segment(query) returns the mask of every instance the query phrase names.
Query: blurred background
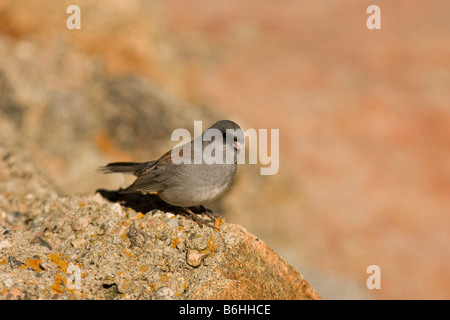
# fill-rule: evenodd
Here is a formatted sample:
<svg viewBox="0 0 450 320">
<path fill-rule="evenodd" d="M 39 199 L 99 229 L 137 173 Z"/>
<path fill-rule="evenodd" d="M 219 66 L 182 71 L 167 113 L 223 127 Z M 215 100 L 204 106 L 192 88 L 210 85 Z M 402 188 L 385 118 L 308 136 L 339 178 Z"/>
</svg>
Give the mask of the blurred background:
<svg viewBox="0 0 450 320">
<path fill-rule="evenodd" d="M 431 3 L 417 0 L 377 1 L 339 0 L 303 1 L 287 0 L 280 2 L 256 0 L 202 1 L 198 0 L 68 1 L 0 0 L 0 144 L 29 156 L 38 168 L 66 194 L 79 193 L 93 194 L 97 188 L 117 188 L 127 181 L 96 173 L 96 167 L 112 161 L 145 161 L 156 158 L 176 143 L 170 141 L 171 132 L 179 126 L 193 131 L 193 120 L 203 120 L 204 128 L 219 119 L 232 119 L 247 128 L 280 129 L 280 170 L 276 176 L 261 176 L 257 165 L 240 165 L 234 185 L 227 195 L 212 207 L 230 222 L 240 224 L 261 238 L 298 269 L 324 299 L 450 299 L 450 1 L 436 0 Z M 81 30 L 68 30 L 66 9 L 72 3 L 81 7 Z M 366 9 L 372 3 L 381 7 L 381 30 L 368 30 Z M 370 290 L 366 287 L 367 267 L 374 264 L 381 268 L 381 290 Z"/>
</svg>

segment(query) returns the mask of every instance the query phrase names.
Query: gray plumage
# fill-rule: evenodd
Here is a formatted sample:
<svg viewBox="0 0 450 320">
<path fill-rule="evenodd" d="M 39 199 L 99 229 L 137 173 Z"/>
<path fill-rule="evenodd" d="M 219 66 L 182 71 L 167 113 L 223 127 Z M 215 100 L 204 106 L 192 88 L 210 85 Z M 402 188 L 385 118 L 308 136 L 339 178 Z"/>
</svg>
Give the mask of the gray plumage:
<svg viewBox="0 0 450 320">
<path fill-rule="evenodd" d="M 136 175 L 137 179 L 127 188 L 120 193 L 130 193 L 134 192 L 149 193 L 156 192 L 161 199 L 168 203 L 176 206 L 187 207 L 202 205 L 215 200 L 225 193 L 229 188 L 236 173 L 239 149 L 244 145 L 244 135 L 240 127 L 231 120 L 223 120 L 216 123 L 205 131 L 201 136 L 184 145 L 180 146 L 173 150 L 174 154 L 181 154 L 183 158 L 190 157 L 191 164 L 184 163 L 176 164 L 171 161 L 172 149 L 156 160 L 142 163 L 121 162 L 111 163 L 99 169 L 106 173 L 123 173 Z M 213 159 L 215 154 L 203 153 L 207 146 L 216 150 L 222 149 L 223 153 L 223 163 L 206 163 Z M 211 129 L 216 129 L 221 133 L 223 139 L 208 141 L 203 141 L 204 134 Z M 195 152 L 201 152 L 204 157 L 201 164 L 194 164 Z M 232 163 L 226 164 L 226 154 L 232 154 Z M 196 149 L 193 145 L 198 142 L 202 149 Z M 190 148 L 190 154 L 184 154 Z"/>
</svg>

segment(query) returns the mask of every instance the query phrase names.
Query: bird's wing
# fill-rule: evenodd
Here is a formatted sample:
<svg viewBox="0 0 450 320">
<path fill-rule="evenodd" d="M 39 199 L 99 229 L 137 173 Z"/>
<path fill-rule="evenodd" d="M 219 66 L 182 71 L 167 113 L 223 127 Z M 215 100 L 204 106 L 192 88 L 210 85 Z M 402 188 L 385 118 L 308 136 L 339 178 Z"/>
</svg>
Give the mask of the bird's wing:
<svg viewBox="0 0 450 320">
<path fill-rule="evenodd" d="M 178 179 L 179 171 L 178 165 L 173 164 L 171 160 L 171 154 L 172 150 L 170 150 L 156 161 L 150 166 L 145 170 L 141 172 L 136 180 L 127 188 L 123 191 L 124 193 L 131 192 L 155 192 L 163 190 L 169 186 L 172 185 L 174 180 Z"/>
</svg>

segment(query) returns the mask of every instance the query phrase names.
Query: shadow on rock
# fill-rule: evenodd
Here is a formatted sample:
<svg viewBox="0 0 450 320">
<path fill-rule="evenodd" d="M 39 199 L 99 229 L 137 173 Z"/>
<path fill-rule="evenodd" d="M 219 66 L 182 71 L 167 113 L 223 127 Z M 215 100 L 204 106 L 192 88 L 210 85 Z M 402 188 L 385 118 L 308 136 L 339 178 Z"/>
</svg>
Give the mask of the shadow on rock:
<svg viewBox="0 0 450 320">
<path fill-rule="evenodd" d="M 104 198 L 111 202 L 116 202 L 127 207 L 131 208 L 136 211 L 145 214 L 153 210 L 160 210 L 166 212 L 171 212 L 175 214 L 180 214 L 187 215 L 183 208 L 176 206 L 171 205 L 167 203 L 162 200 L 155 194 L 127 193 L 120 193 L 121 189 L 115 191 L 102 189 L 95 190 Z M 190 209 L 194 212 L 199 214 L 203 212 L 202 207 L 191 207 Z M 213 212 L 208 209 L 204 209 L 210 212 Z"/>
<path fill-rule="evenodd" d="M 184 213 L 183 209 L 180 207 L 173 206 L 167 203 L 160 199 L 157 195 L 153 194 L 129 193 L 120 193 L 121 190 L 113 191 L 111 190 L 100 189 L 95 190 L 104 198 L 111 202 L 117 202 L 138 212 L 145 214 L 153 210 L 159 210 L 167 212 L 172 212 L 176 214 Z"/>
</svg>

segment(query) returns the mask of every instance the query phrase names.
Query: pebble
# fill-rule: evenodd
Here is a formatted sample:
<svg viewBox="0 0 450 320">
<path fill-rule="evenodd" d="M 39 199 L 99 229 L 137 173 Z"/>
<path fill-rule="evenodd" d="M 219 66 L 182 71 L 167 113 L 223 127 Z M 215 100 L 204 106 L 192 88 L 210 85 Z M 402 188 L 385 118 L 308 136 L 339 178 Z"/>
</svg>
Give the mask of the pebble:
<svg viewBox="0 0 450 320">
<path fill-rule="evenodd" d="M 11 246 L 12 244 L 7 240 L 2 240 L 4 241 L 0 241 L 0 250 L 4 248 L 7 248 Z"/>
<path fill-rule="evenodd" d="M 120 217 L 125 216 L 125 213 L 122 207 L 119 203 L 113 203 L 115 204 L 111 205 L 111 211 L 113 215 L 122 216 Z"/>
<path fill-rule="evenodd" d="M 52 250 L 52 248 L 50 244 L 45 240 L 42 238 L 38 236 L 37 236 L 30 242 L 33 244 L 37 244 L 44 247 L 49 248 L 47 249 Z"/>
<path fill-rule="evenodd" d="M 78 217 L 77 217 L 75 221 L 71 224 L 73 230 L 76 231 L 84 230 L 86 228 L 90 221 L 89 216 L 85 215 L 82 216 Z"/>
<path fill-rule="evenodd" d="M 22 291 L 20 289 L 16 288 L 12 288 L 9 292 L 11 295 L 13 299 L 17 299 L 22 297 L 23 295 Z"/>
<path fill-rule="evenodd" d="M 206 234 L 201 233 L 195 235 L 192 240 L 188 241 L 187 242 L 187 246 L 192 249 L 194 249 L 200 251 L 206 249 L 208 246 L 207 242 L 208 240 L 208 235 Z M 188 238 L 191 239 L 191 237 Z"/>
<path fill-rule="evenodd" d="M 87 241 L 83 238 L 79 239 L 75 239 L 71 241 L 71 245 L 75 248 L 80 248 L 84 246 L 86 242 Z"/>
<path fill-rule="evenodd" d="M 174 293 L 169 287 L 163 286 L 156 290 L 154 297 L 155 300 L 173 300 L 175 299 L 175 295 Z"/>
<path fill-rule="evenodd" d="M 207 253 L 198 251 L 197 250 L 189 249 L 187 253 L 187 257 L 186 260 L 187 264 L 188 264 L 193 267 L 198 267 L 206 256 L 207 256 Z"/>
<path fill-rule="evenodd" d="M 21 212 L 17 211 L 11 211 L 6 214 L 6 222 L 12 225 L 16 225 L 20 223 L 24 218 L 24 216 Z"/>
<path fill-rule="evenodd" d="M 168 224 L 174 228 L 178 227 L 179 225 L 178 217 L 177 219 L 174 215 L 173 217 L 169 219 Z"/>
<path fill-rule="evenodd" d="M 10 263 L 11 268 L 19 268 L 23 263 L 17 260 L 16 257 L 12 256 L 9 256 L 8 259 L 9 265 Z"/>
<path fill-rule="evenodd" d="M 9 278 L 7 280 L 6 278 L 3 282 L 3 284 L 4 284 L 6 288 L 10 288 L 13 284 L 13 279 Z"/>
<path fill-rule="evenodd" d="M 157 209 L 155 209 L 151 211 L 152 216 L 156 218 L 162 217 L 167 215 L 164 212 Z"/>
</svg>

